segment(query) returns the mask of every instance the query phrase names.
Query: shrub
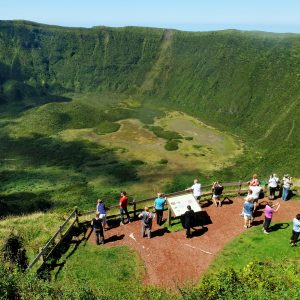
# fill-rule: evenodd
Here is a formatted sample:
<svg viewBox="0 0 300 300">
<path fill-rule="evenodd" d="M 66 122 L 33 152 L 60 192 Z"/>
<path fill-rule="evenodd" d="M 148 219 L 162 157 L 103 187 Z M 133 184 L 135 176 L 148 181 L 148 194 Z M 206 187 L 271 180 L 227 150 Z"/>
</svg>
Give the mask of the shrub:
<svg viewBox="0 0 300 300">
<path fill-rule="evenodd" d="M 159 164 L 167 164 L 168 162 L 168 160 L 166 159 L 161 159 L 159 162 Z"/>
<path fill-rule="evenodd" d="M 4 260 L 17 267 L 22 270 L 26 270 L 28 263 L 26 253 L 26 251 L 23 246 L 23 242 L 21 238 L 14 233 L 12 231 L 9 236 L 7 238 L 4 243 L 3 250 L 3 256 Z"/>
<path fill-rule="evenodd" d="M 146 128 L 153 132 L 156 136 L 167 140 L 177 139 L 181 139 L 183 138 L 179 133 L 172 131 L 168 131 L 159 126 L 147 126 Z"/>
<path fill-rule="evenodd" d="M 118 131 L 120 128 L 120 124 L 112 122 L 106 121 L 102 122 L 94 129 L 94 131 L 95 133 L 101 135 Z"/>
<path fill-rule="evenodd" d="M 178 141 L 170 140 L 168 141 L 167 142 L 164 147 L 167 151 L 174 151 L 178 150 L 179 146 L 178 148 Z"/>
</svg>

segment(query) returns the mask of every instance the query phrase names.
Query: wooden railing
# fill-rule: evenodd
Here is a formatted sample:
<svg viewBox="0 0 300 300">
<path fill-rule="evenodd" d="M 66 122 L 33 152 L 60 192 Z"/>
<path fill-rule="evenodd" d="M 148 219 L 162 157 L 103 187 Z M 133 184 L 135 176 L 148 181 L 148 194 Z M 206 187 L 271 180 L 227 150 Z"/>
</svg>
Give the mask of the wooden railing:
<svg viewBox="0 0 300 300">
<path fill-rule="evenodd" d="M 75 224 L 79 222 L 79 217 L 85 217 L 90 216 L 95 214 L 96 209 L 89 211 L 83 212 L 79 212 L 76 207 L 64 222 L 44 246 L 40 250 L 40 251 L 37 255 L 29 265 L 28 270 L 32 269 L 37 263 L 41 258 L 42 262 L 40 267 L 44 264 L 54 251 L 59 245 Z M 232 194 L 239 195 L 248 191 L 248 183 L 239 181 L 240 182 L 222 183 L 223 187 L 224 185 L 223 195 L 228 195 Z M 134 220 L 137 216 L 137 212 L 143 211 L 145 203 L 151 208 L 154 206 L 148 204 L 153 204 L 156 197 L 139 200 L 134 200 L 128 204 L 134 208 L 128 212 L 133 215 Z M 212 194 L 211 190 L 211 185 L 206 185 L 201 187 L 203 192 L 200 202 L 209 200 Z M 119 217 L 119 212 L 115 213 L 111 213 L 119 209 L 119 205 L 109 206 L 108 212 L 107 219 L 111 219 Z M 182 191 L 167 194 L 164 196 L 169 197 L 188 193 L 184 190 Z M 168 222 L 170 225 L 171 215 L 171 211 L 167 207 L 168 213 Z M 69 221 L 74 218 L 68 228 L 65 231 L 65 228 L 69 222 Z M 57 237 L 60 238 L 56 241 Z M 233 188 L 228 190 L 227 188 Z"/>
<path fill-rule="evenodd" d="M 63 239 L 70 231 L 73 227 L 76 222 L 78 222 L 78 210 L 76 207 L 72 212 L 64 222 L 64 223 L 60 225 L 58 229 L 45 245 L 40 249 L 40 251 L 30 264 L 29 264 L 27 269 L 29 270 L 33 268 L 40 259 L 42 260 L 42 263 L 40 267 L 44 264 L 54 251 L 57 247 L 61 243 Z M 67 228 L 69 221 L 74 218 L 71 223 Z M 59 238 L 57 242 L 57 237 Z"/>
</svg>

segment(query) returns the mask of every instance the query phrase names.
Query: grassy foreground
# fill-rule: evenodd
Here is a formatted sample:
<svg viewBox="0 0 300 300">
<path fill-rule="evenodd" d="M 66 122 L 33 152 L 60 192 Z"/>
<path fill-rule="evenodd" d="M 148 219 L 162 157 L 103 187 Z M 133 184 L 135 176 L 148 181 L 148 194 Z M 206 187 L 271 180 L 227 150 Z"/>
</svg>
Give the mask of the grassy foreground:
<svg viewBox="0 0 300 300">
<path fill-rule="evenodd" d="M 289 242 L 292 230 L 292 223 L 278 223 L 271 225 L 270 229 L 271 231 L 269 235 L 264 234 L 262 231 L 262 226 L 256 226 L 245 232 L 225 246 L 223 250 L 216 258 L 210 268 L 210 272 L 214 272 L 222 268 L 232 268 L 236 270 L 242 269 L 244 267 L 249 263 L 255 261 L 269 261 L 267 260 L 277 261 L 294 259 L 299 260 L 300 258 L 300 252 L 298 248 L 289 246 Z"/>
</svg>

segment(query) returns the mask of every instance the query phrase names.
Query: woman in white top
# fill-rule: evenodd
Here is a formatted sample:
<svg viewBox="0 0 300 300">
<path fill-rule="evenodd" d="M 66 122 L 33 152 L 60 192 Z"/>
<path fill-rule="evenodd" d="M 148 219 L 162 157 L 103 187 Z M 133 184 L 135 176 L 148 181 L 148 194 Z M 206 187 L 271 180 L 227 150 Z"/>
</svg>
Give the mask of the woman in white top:
<svg viewBox="0 0 300 300">
<path fill-rule="evenodd" d="M 289 193 L 290 188 L 292 184 L 292 178 L 287 174 L 288 175 L 284 175 L 283 180 L 283 185 L 282 196 L 282 200 L 287 201 L 287 200 Z"/>
<path fill-rule="evenodd" d="M 274 200 L 275 198 L 275 194 L 277 187 L 277 179 L 274 175 L 276 174 L 272 175 L 271 174 L 269 181 L 268 186 L 269 184 L 269 189 L 270 193 L 269 198 L 270 200 Z"/>
</svg>

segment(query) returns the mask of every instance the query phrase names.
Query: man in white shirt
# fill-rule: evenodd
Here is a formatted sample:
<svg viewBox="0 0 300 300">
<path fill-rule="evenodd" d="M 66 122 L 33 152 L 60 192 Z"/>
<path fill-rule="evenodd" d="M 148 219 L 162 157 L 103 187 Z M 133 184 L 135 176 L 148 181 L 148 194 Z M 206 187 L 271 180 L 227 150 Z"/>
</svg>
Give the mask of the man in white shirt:
<svg viewBox="0 0 300 300">
<path fill-rule="evenodd" d="M 200 200 L 201 196 L 201 185 L 198 180 L 199 179 L 195 179 L 194 182 L 194 183 L 191 187 L 186 189 L 187 190 L 193 190 L 193 195 L 196 200 Z"/>
</svg>

